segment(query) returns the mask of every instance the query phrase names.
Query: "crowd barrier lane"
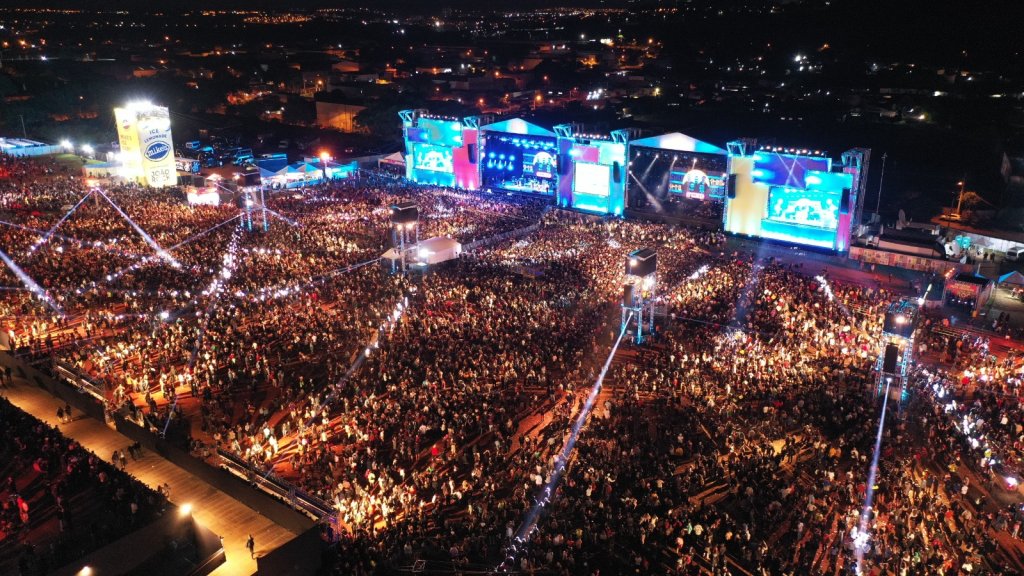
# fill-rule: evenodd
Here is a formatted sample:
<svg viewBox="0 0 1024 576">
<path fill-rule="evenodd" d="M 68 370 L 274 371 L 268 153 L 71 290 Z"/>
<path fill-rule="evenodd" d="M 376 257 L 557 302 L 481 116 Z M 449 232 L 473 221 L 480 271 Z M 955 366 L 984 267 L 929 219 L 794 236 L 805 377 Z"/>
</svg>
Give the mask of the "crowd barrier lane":
<svg viewBox="0 0 1024 576">
<path fill-rule="evenodd" d="M 13 367 L 14 372 L 34 383 L 54 397 L 67 403 L 94 420 L 105 421 L 130 440 L 138 442 L 144 449 L 152 451 L 192 475 L 195 479 L 223 492 L 247 507 L 258 512 L 283 528 L 295 534 L 300 534 L 313 525 L 305 511 L 299 511 L 264 492 L 253 490 L 229 471 L 209 465 L 204 461 L 189 455 L 188 450 L 161 438 L 150 429 L 141 426 L 118 412 L 107 413 L 102 402 L 75 385 L 37 370 L 6 353 L 0 353 L 0 364 Z"/>
</svg>

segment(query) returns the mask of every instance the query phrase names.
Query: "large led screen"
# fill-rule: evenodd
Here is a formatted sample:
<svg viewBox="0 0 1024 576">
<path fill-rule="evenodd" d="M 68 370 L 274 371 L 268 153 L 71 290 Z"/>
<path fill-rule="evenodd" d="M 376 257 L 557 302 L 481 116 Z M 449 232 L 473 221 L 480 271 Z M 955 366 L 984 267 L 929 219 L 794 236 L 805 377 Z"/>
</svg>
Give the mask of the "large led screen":
<svg viewBox="0 0 1024 576">
<path fill-rule="evenodd" d="M 480 160 L 484 186 L 519 192 L 554 194 L 558 167 L 556 142 L 554 138 L 532 136 L 502 135 L 491 134 L 486 138 L 484 153 Z"/>
<path fill-rule="evenodd" d="M 828 192 L 822 191 L 799 190 L 783 187 L 771 187 L 769 194 L 769 201 L 767 215 L 767 219 L 776 222 L 834 230 L 838 227 L 839 210 L 841 199 L 841 191 Z"/>
<path fill-rule="evenodd" d="M 575 193 L 607 197 L 610 193 L 610 167 L 605 165 L 590 163 L 577 162 L 574 167 L 574 177 L 573 188 Z"/>
<path fill-rule="evenodd" d="M 630 194 L 635 200 L 663 203 L 674 198 L 686 198 L 696 200 L 721 199 L 727 194 L 727 159 L 725 155 L 689 152 L 683 152 L 637 147 L 632 149 L 629 170 L 629 185 L 636 193 Z"/>
<path fill-rule="evenodd" d="M 453 173 L 453 154 L 451 149 L 444 147 L 427 144 L 415 144 L 413 148 L 413 165 L 416 170 L 420 170 L 438 172 L 449 173 Z"/>
<path fill-rule="evenodd" d="M 460 121 L 426 118 L 418 118 L 416 126 L 407 128 L 407 141 L 426 144 L 430 144 L 448 147 L 458 147 L 463 144 L 462 127 Z"/>
</svg>

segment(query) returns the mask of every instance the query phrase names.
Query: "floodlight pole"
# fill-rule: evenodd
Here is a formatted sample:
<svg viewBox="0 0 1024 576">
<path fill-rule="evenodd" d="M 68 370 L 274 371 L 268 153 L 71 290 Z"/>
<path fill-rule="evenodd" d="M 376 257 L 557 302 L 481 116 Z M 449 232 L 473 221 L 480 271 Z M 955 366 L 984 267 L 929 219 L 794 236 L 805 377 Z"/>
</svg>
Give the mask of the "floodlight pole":
<svg viewBox="0 0 1024 576">
<path fill-rule="evenodd" d="M 269 227 L 267 216 L 267 210 L 265 202 L 264 193 L 263 187 L 261 185 L 260 190 L 260 198 L 262 209 L 263 231 L 268 233 Z"/>
<path fill-rule="evenodd" d="M 252 196 L 251 192 L 246 192 L 243 197 L 243 201 L 245 206 L 246 216 L 245 220 L 247 232 L 252 230 L 252 219 L 251 210 Z"/>
<path fill-rule="evenodd" d="M 401 268 L 402 274 L 406 274 L 406 266 L 405 243 L 405 233 L 404 224 L 398 224 L 399 230 L 399 250 L 401 261 Z"/>
</svg>

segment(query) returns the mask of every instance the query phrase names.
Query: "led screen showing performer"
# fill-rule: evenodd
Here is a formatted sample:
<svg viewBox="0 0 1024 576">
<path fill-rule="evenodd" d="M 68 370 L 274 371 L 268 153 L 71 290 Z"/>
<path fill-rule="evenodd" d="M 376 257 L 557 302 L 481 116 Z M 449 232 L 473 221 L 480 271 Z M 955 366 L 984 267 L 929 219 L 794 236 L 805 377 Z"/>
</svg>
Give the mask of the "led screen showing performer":
<svg viewBox="0 0 1024 576">
<path fill-rule="evenodd" d="M 426 144 L 414 144 L 414 169 L 420 170 L 449 173 L 453 173 L 453 154 L 451 149 L 443 147 Z"/>
<path fill-rule="evenodd" d="M 662 150 L 640 147 L 633 147 L 629 169 L 629 182 L 635 192 L 631 195 L 635 202 L 663 204 L 667 201 L 676 202 L 682 198 L 701 201 L 723 199 L 727 192 L 727 157 L 723 154 Z"/>
<path fill-rule="evenodd" d="M 673 170 L 669 177 L 669 192 L 681 194 L 688 198 L 702 200 L 711 197 L 723 197 L 726 191 L 727 176 L 724 172 L 720 173 L 716 172 L 710 174 L 697 167 L 698 160 L 694 157 L 690 170 Z"/>
<path fill-rule="evenodd" d="M 782 187 L 772 187 L 770 191 L 767 219 L 778 222 L 835 230 L 838 226 L 839 209 L 841 198 L 841 192 L 835 192 L 800 190 Z"/>
<path fill-rule="evenodd" d="M 554 194 L 557 176 L 558 164 L 555 138 L 514 135 L 492 135 L 487 138 L 483 155 L 481 159 L 483 186 L 505 190 L 549 195 Z"/>
</svg>

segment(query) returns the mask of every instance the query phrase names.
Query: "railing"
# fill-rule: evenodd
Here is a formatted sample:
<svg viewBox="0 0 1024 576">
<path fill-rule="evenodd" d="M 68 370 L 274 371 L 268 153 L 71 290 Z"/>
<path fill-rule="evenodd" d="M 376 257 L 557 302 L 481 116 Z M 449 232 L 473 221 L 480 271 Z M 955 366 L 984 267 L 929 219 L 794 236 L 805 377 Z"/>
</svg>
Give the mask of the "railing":
<svg viewBox="0 0 1024 576">
<path fill-rule="evenodd" d="M 334 508 L 327 502 L 296 487 L 289 482 L 271 474 L 255 469 L 249 464 L 237 456 L 218 447 L 217 454 L 221 462 L 221 467 L 238 477 L 243 479 L 261 490 L 300 511 L 314 520 L 319 521 L 334 513 Z"/>
<path fill-rule="evenodd" d="M 521 237 L 532 233 L 540 227 L 540 222 L 525 227 L 506 232 L 468 243 L 463 246 L 463 251 L 471 251 L 479 248 L 507 240 Z"/>
<path fill-rule="evenodd" d="M 53 370 L 55 375 L 61 378 L 78 390 L 87 394 L 93 397 L 102 404 L 105 404 L 106 398 L 102 387 L 98 386 L 72 366 L 60 360 L 55 360 L 53 364 Z"/>
<path fill-rule="evenodd" d="M 221 547 L 205 560 L 190 571 L 187 576 L 206 576 L 212 572 L 226 561 L 226 554 L 224 548 Z"/>
</svg>

